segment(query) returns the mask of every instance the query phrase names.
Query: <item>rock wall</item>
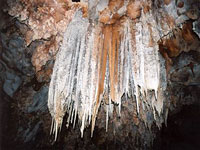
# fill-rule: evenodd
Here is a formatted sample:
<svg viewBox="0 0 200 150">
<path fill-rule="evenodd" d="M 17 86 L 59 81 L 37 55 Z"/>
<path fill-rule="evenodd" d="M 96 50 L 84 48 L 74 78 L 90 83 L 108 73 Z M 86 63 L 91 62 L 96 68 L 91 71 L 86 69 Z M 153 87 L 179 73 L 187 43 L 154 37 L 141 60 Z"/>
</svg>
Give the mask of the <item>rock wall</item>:
<svg viewBox="0 0 200 150">
<path fill-rule="evenodd" d="M 157 131 L 167 119 L 168 114 L 174 114 L 184 105 L 189 105 L 198 100 L 199 95 L 200 75 L 199 71 L 200 59 L 200 49 L 199 45 L 200 25 L 199 13 L 200 7 L 198 0 L 187 1 L 185 0 L 170 0 L 166 1 L 152 0 L 137 1 L 132 0 L 128 1 L 86 1 L 78 3 L 62 0 L 34 0 L 30 1 L 18 0 L 8 0 L 3 7 L 1 15 L 3 19 L 0 26 L 1 30 L 0 39 L 0 95 L 1 105 L 4 104 L 3 108 L 9 107 L 6 109 L 1 109 L 1 125 L 5 125 L 2 132 L 4 138 L 2 143 L 4 149 L 12 149 L 13 145 L 18 149 L 25 149 L 28 144 L 31 149 L 51 149 L 55 148 L 64 149 L 100 149 L 104 148 L 123 149 L 145 149 L 151 147 Z M 52 71 L 56 72 L 54 62 L 56 61 L 59 66 L 65 67 L 68 61 L 59 62 L 60 57 L 66 55 L 65 58 L 69 58 L 67 51 L 69 47 L 76 48 L 78 43 L 86 44 L 88 48 L 94 39 L 100 45 L 104 42 L 107 46 L 112 38 L 112 44 L 110 53 L 114 53 L 115 46 L 123 45 L 123 41 L 132 45 L 131 49 L 134 49 L 134 53 L 129 55 L 133 60 L 133 73 L 130 77 L 134 76 L 132 86 L 122 86 L 127 88 L 109 93 L 98 103 L 94 102 L 94 106 L 97 104 L 99 108 L 97 113 L 95 113 L 96 123 L 92 125 L 94 129 L 93 138 L 91 138 L 91 126 L 83 122 L 82 108 L 78 105 L 78 120 L 75 119 L 76 125 L 73 130 L 69 122 L 68 118 L 71 106 L 67 109 L 62 108 L 62 115 L 63 123 L 56 142 L 54 140 L 54 136 L 50 136 L 51 121 L 51 117 L 47 107 L 48 92 Z M 105 82 L 108 81 L 108 68 L 111 69 L 111 85 L 105 83 L 105 86 L 119 85 L 115 83 L 115 73 L 113 65 L 118 64 L 112 59 L 122 55 L 120 48 L 118 56 L 114 56 L 108 55 L 110 67 L 105 64 L 100 73 L 104 72 L 107 76 Z M 81 39 L 69 46 L 66 39 L 79 38 Z M 107 120 L 108 106 L 112 108 L 112 113 Z M 83 134 L 83 123 L 85 128 L 83 139 L 81 137 L 80 126 Z M 88 24 L 81 27 L 80 23 L 83 19 Z M 123 73 L 130 71 L 132 67 L 128 67 Z M 126 92 L 132 90 L 133 93 L 127 96 Z M 83 41 L 85 35 L 89 40 L 89 42 Z M 124 57 L 119 59 L 126 61 L 127 53 Z M 51 115 L 55 118 L 54 114 L 50 106 Z M 97 41 L 101 40 L 101 36 L 104 36 L 105 41 Z M 106 100 L 111 95 L 110 102 Z M 126 69 L 126 62 L 123 67 L 122 68 Z M 121 76 L 122 80 L 118 81 L 123 81 L 125 77 Z M 66 80 L 69 76 L 63 76 Z M 55 98 L 54 102 L 59 101 Z M 107 62 L 106 58 L 103 62 Z M 60 77 L 52 75 L 52 77 Z M 55 90 L 51 93 L 55 94 Z M 79 17 L 80 20 L 75 20 Z M 104 89 L 111 90 L 105 87 Z M 158 76 L 155 77 L 156 72 Z"/>
</svg>

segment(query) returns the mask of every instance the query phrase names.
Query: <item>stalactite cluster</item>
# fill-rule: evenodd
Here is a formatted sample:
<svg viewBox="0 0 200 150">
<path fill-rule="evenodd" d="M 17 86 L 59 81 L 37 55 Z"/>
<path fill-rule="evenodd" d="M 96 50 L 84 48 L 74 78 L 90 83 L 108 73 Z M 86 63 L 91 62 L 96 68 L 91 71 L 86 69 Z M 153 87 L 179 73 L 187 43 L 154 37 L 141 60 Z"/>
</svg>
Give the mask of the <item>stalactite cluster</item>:
<svg viewBox="0 0 200 150">
<path fill-rule="evenodd" d="M 150 107 L 154 115 L 155 123 L 160 127 L 162 122 L 167 119 L 168 109 L 163 111 L 164 104 L 168 105 L 167 98 L 167 79 L 166 72 L 168 72 L 171 61 L 170 57 L 176 57 L 183 51 L 189 51 L 186 47 L 179 47 L 181 41 L 180 34 L 186 42 L 190 42 L 196 39 L 192 30 L 192 23 L 186 22 L 196 15 L 189 13 L 190 8 L 177 5 L 181 2 L 173 1 L 167 1 L 161 2 L 158 0 L 154 1 L 146 0 L 141 1 L 137 0 L 110 0 L 94 1 L 90 0 L 81 2 L 81 9 L 77 10 L 68 26 L 64 35 L 63 43 L 57 56 L 49 89 L 49 93 L 48 106 L 53 119 L 53 130 L 56 140 L 58 128 L 61 128 L 63 117 L 67 111 L 68 117 L 67 125 L 71 123 L 75 124 L 77 116 L 81 122 L 81 134 L 83 137 L 83 132 L 85 127 L 91 124 L 91 136 L 93 133 L 96 119 L 102 100 L 107 104 L 106 113 L 106 127 L 107 129 L 109 116 L 112 116 L 114 103 L 118 105 L 118 112 L 120 115 L 122 97 L 124 94 L 127 99 L 130 98 L 136 101 L 137 114 L 139 115 L 141 109 L 145 109 L 145 107 Z M 184 3 L 189 5 L 189 2 L 184 1 Z M 143 118 L 144 123 L 148 121 Z M 181 29 L 177 31 L 181 25 Z"/>
<path fill-rule="evenodd" d="M 68 113 L 68 119 L 67 124 L 73 123 L 75 125 L 77 115 L 81 122 L 81 134 L 83 137 L 83 132 L 85 127 L 91 124 L 91 135 L 93 134 L 96 118 L 101 102 L 105 101 L 108 106 L 107 109 L 107 121 L 112 113 L 113 103 L 118 105 L 120 115 L 121 103 L 121 99 L 124 93 L 126 97 L 135 97 L 138 114 L 142 103 L 141 101 L 145 101 L 149 90 L 154 90 L 152 105 L 156 117 L 156 111 L 160 114 L 162 110 L 162 99 L 160 100 L 162 94 L 160 89 L 160 61 L 158 49 L 158 45 L 154 44 L 149 46 L 149 40 L 144 39 L 143 35 L 143 30 L 147 33 L 146 37 L 151 39 L 154 33 L 149 34 L 147 29 L 144 28 L 142 23 L 135 20 L 141 15 L 141 5 L 139 1 L 111 1 L 105 4 L 109 5 L 107 6 L 100 3 L 98 4 L 105 8 L 100 11 L 99 22 L 95 22 L 95 16 L 93 16 L 88 12 L 89 17 L 84 18 L 81 10 L 76 12 L 64 35 L 63 43 L 57 56 L 49 89 L 49 97 L 48 104 L 50 112 L 53 118 L 52 130 L 55 134 L 55 138 L 56 140 L 58 130 L 62 124 L 63 118 L 66 112 Z M 143 20 L 148 23 L 146 16 L 144 16 Z M 157 106 L 153 102 L 160 102 Z M 128 16 L 125 15 L 128 10 L 129 12 Z M 90 19 L 93 19 L 91 24 Z M 139 14 L 134 16 L 133 14 Z"/>
</svg>

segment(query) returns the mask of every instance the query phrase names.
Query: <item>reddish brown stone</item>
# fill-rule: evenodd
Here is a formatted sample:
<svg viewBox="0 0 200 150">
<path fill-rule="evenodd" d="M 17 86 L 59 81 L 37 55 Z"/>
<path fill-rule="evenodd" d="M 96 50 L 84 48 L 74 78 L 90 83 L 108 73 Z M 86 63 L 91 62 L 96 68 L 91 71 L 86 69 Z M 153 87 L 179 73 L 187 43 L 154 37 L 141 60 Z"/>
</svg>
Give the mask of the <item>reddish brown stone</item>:
<svg viewBox="0 0 200 150">
<path fill-rule="evenodd" d="M 183 1 L 178 3 L 178 7 L 181 8 L 184 6 L 184 2 Z"/>
<path fill-rule="evenodd" d="M 186 14 L 190 19 L 194 20 L 198 19 L 199 15 L 199 14 L 198 10 L 194 9 L 190 9 L 190 10 L 186 12 Z"/>
<path fill-rule="evenodd" d="M 128 4 L 127 9 L 127 14 L 131 19 L 135 19 L 141 16 L 141 3 L 139 1 L 133 2 L 132 1 Z"/>
<path fill-rule="evenodd" d="M 185 41 L 189 43 L 193 42 L 195 39 L 195 35 L 192 29 L 192 23 L 188 22 L 190 23 L 187 23 L 183 25 L 182 36 Z"/>
<path fill-rule="evenodd" d="M 144 14 L 148 13 L 150 10 L 151 9 L 149 5 L 145 3 L 143 5 L 143 10 Z"/>
<path fill-rule="evenodd" d="M 164 4 L 167 5 L 172 1 L 170 0 L 164 0 Z"/>
<path fill-rule="evenodd" d="M 44 43 L 38 46 L 34 52 L 32 58 L 32 63 L 36 70 L 36 72 L 40 71 L 42 69 L 42 65 L 43 67 L 49 59 L 50 61 L 56 53 L 58 49 L 58 46 L 55 37 L 52 37 L 51 40 Z"/>
</svg>

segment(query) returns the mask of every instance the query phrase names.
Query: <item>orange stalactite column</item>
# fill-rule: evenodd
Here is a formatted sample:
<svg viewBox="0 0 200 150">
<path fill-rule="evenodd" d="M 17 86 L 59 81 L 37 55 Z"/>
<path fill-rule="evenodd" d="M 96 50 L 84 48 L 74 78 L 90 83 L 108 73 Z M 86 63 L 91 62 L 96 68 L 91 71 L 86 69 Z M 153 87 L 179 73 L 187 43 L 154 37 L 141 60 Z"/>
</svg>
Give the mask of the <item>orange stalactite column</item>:
<svg viewBox="0 0 200 150">
<path fill-rule="evenodd" d="M 99 57 L 101 58 L 97 59 L 100 61 L 99 65 L 99 69 L 98 73 L 99 71 L 98 82 L 98 86 L 96 98 L 96 103 L 94 108 L 92 118 L 92 122 L 91 135 L 92 137 L 94 129 L 96 118 L 96 117 L 100 103 L 100 97 L 104 90 L 104 83 L 106 70 L 107 58 L 108 51 L 109 47 L 110 43 L 109 45 L 109 40 L 107 39 L 110 39 L 109 34 L 110 34 L 109 30 L 110 32 L 110 28 L 108 25 L 108 27 L 106 26 L 103 30 L 104 39 L 102 44 L 101 40 L 101 39 L 99 40 L 100 46 L 97 47 L 99 48 L 98 52 L 99 50 Z M 102 45 L 104 46 L 102 48 L 101 45 Z"/>
<path fill-rule="evenodd" d="M 115 90 L 116 86 L 116 85 L 118 82 L 118 60 L 119 54 L 118 54 L 120 38 L 119 33 L 119 29 L 117 25 L 113 25 L 112 30 L 112 42 L 111 46 L 113 46 L 109 48 L 109 65 L 110 77 L 111 93 L 111 98 L 114 102 L 116 99 L 115 95 L 116 89 Z"/>
<path fill-rule="evenodd" d="M 98 89 L 96 98 L 96 102 L 95 107 L 93 112 L 92 123 L 92 130 L 91 128 L 92 133 L 93 133 L 96 117 L 96 116 L 100 102 L 100 97 L 104 90 L 104 84 L 106 69 L 107 64 L 109 61 L 109 71 L 110 89 L 110 95 L 112 100 L 115 101 L 116 90 L 115 89 L 116 85 L 118 82 L 118 53 L 120 37 L 119 34 L 119 30 L 118 26 L 114 25 L 105 25 L 103 28 L 103 37 L 104 35 L 103 44 L 103 48 L 101 49 L 99 49 L 99 54 L 100 58 L 99 59 L 100 63 L 99 70 Z M 107 59 L 108 57 L 108 61 L 107 63 Z"/>
</svg>

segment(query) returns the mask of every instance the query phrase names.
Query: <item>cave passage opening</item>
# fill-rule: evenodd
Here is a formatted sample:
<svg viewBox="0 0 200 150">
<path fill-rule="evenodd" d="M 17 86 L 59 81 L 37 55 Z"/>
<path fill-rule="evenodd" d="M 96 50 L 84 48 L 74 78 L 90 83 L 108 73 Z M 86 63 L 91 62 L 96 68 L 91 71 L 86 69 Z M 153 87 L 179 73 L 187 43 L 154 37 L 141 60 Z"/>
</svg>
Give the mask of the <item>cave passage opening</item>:
<svg viewBox="0 0 200 150">
<path fill-rule="evenodd" d="M 186 150 L 190 149 L 191 150 L 195 150 L 199 149 L 200 145 L 199 141 L 200 137 L 200 117 L 199 119 L 200 113 L 200 106 L 199 102 L 188 106 L 186 105 L 176 114 L 169 116 L 167 124 L 167 126 L 163 125 L 162 129 L 159 131 L 158 135 L 154 141 L 153 149 L 156 150 L 162 149 L 163 150 L 175 149 L 178 150 Z"/>
</svg>

